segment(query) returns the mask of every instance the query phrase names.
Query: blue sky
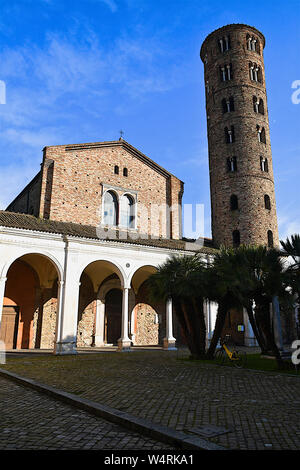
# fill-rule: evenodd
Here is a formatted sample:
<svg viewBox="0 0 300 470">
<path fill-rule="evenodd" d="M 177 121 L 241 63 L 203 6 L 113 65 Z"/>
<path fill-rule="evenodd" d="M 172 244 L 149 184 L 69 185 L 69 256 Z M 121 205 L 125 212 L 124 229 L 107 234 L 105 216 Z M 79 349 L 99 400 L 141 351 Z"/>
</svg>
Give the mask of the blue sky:
<svg viewBox="0 0 300 470">
<path fill-rule="evenodd" d="M 208 33 L 228 23 L 246 23 L 256 27 L 266 35 L 265 62 L 269 112 L 280 238 L 300 231 L 299 183 L 300 179 L 300 130 L 299 126 L 300 106 L 292 103 L 292 83 L 300 78 L 299 50 L 300 46 L 300 0 L 276 1 L 248 2 L 236 1 L 153 0 L 0 0 L 0 79 L 6 83 L 6 104 L 0 104 L 0 208 L 4 208 L 39 170 L 43 146 L 95 141 L 117 140 L 121 128 L 126 140 L 185 182 L 184 204 L 205 204 L 205 235 L 210 236 L 210 202 L 203 69 L 199 56 L 200 46 Z"/>
</svg>

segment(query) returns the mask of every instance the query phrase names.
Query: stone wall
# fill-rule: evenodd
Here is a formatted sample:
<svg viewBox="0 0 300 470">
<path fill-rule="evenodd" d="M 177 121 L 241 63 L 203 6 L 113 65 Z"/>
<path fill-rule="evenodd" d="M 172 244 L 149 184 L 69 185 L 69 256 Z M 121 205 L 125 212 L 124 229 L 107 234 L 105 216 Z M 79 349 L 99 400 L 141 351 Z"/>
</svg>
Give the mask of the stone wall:
<svg viewBox="0 0 300 470">
<path fill-rule="evenodd" d="M 159 345 L 159 319 L 158 315 L 154 309 L 150 305 L 139 303 L 135 308 L 135 315 L 136 327 L 135 340 L 134 345 Z"/>
<path fill-rule="evenodd" d="M 95 322 L 96 306 L 95 295 L 92 283 L 87 275 L 84 272 L 81 278 L 81 282 L 79 294 L 79 310 L 78 317 L 77 340 L 77 347 L 92 346 L 95 330 Z"/>
<path fill-rule="evenodd" d="M 136 296 L 136 303 L 134 311 L 135 327 L 134 329 L 135 333 L 134 345 L 161 345 L 165 334 L 165 307 L 164 303 L 153 303 L 149 297 L 147 290 L 147 284 L 145 281 L 140 288 Z"/>
</svg>

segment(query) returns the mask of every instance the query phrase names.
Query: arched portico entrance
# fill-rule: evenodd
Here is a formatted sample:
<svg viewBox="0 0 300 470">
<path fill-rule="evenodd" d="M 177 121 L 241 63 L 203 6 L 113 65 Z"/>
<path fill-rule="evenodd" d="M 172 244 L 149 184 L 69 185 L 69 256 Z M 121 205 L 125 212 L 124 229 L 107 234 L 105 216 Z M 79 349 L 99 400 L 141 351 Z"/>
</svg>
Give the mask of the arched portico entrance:
<svg viewBox="0 0 300 470">
<path fill-rule="evenodd" d="M 106 345 L 115 345 L 120 343 L 125 338 L 130 343 L 126 329 L 128 330 L 128 320 L 123 320 L 125 303 L 124 296 L 128 291 L 124 295 L 124 280 L 121 270 L 113 263 L 106 260 L 96 260 L 89 264 L 84 270 L 81 276 L 80 281 L 77 346 L 91 346 L 102 347 Z M 122 333 L 125 325 L 125 334 Z M 85 338 L 85 343 L 82 339 Z"/>
<path fill-rule="evenodd" d="M 25 349 L 40 348 L 44 349 L 53 348 L 55 336 L 58 289 L 59 280 L 60 280 L 59 270 L 52 260 L 45 255 L 34 253 L 28 253 L 18 258 L 12 262 L 7 270 L 4 291 L 0 331 L 0 340 L 4 342 L 6 349 Z"/>
<path fill-rule="evenodd" d="M 173 336 L 173 322 L 172 307 L 170 301 L 166 302 L 153 302 L 149 294 L 147 281 L 151 275 L 157 272 L 157 267 L 150 265 L 145 265 L 136 270 L 132 276 L 131 281 L 131 286 L 135 293 L 135 304 L 131 314 L 131 335 L 134 345 L 156 345 L 163 344 L 164 348 L 172 350 L 175 346 L 175 339 Z"/>
</svg>

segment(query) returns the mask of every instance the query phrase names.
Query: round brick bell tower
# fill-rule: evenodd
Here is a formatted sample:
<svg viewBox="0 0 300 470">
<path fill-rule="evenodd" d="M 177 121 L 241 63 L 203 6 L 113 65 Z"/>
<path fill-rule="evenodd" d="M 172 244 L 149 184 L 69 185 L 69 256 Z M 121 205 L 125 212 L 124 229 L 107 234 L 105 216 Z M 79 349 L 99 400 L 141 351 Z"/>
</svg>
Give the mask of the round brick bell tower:
<svg viewBox="0 0 300 470">
<path fill-rule="evenodd" d="M 279 246 L 274 185 L 267 105 L 263 53 L 265 38 L 256 28 L 240 24 L 233 24 L 217 29 L 206 38 L 201 48 L 200 56 L 204 64 L 210 179 L 212 217 L 212 234 L 215 245 L 237 246 L 241 244 Z"/>
</svg>

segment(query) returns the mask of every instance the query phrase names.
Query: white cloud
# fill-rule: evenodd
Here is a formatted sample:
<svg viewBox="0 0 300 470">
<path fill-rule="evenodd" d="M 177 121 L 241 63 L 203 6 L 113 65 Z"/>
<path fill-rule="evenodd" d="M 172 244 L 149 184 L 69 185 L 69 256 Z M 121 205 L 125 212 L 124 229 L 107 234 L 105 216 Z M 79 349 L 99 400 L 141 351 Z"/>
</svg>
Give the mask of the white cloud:
<svg viewBox="0 0 300 470">
<path fill-rule="evenodd" d="M 89 99 L 93 98 L 100 99 L 106 96 L 119 94 L 130 99 L 142 98 L 152 93 L 162 93 L 177 87 L 185 80 L 182 73 L 182 69 L 174 63 L 170 64 L 169 70 L 165 71 L 161 59 L 165 60 L 165 55 L 169 53 L 155 40 L 132 40 L 127 38 L 119 39 L 108 47 L 103 45 L 93 32 L 89 31 L 80 43 L 72 42 L 72 37 L 67 39 L 58 35 L 48 34 L 46 44 L 43 48 L 32 46 L 22 47 L 18 50 L 4 50 L 0 55 L 0 77 L 6 82 L 7 94 L 7 105 L 0 110 L 1 119 L 12 125 L 23 126 L 41 122 L 41 118 L 47 121 L 57 112 L 57 105 L 62 104 L 63 113 L 66 113 L 68 103 L 75 103 L 79 108 L 86 109 L 90 106 Z"/>
<path fill-rule="evenodd" d="M 41 151 L 44 146 L 74 142 L 77 135 L 88 133 L 91 126 L 95 128 L 96 122 L 101 136 L 106 126 L 105 115 L 112 119 L 126 109 L 130 109 L 131 103 L 136 106 L 137 101 L 151 96 L 151 93 L 163 93 L 184 83 L 189 70 L 182 62 L 181 58 L 173 57 L 170 49 L 154 38 L 139 37 L 134 40 L 127 37 L 119 38 L 112 43 L 106 44 L 87 26 L 80 36 L 69 32 L 62 35 L 48 33 L 42 46 L 28 44 L 12 49 L 7 48 L 0 51 L 0 78 L 6 82 L 6 104 L 0 107 L 0 182 L 1 186 L 0 201 L 2 208 L 28 183 L 27 178 L 37 173 L 41 159 Z M 116 2 L 108 0 L 111 9 L 117 8 Z M 170 64 L 167 71 L 165 66 L 166 60 Z M 29 160 L 33 166 L 28 165 Z"/>
<path fill-rule="evenodd" d="M 282 240 L 286 240 L 286 238 L 294 234 L 300 234 L 300 211 L 296 211 L 287 207 L 285 212 L 278 212 L 278 220 L 279 238 Z"/>
<path fill-rule="evenodd" d="M 117 11 L 117 5 L 115 1 L 113 0 L 97 0 L 107 5 L 113 13 Z"/>
</svg>

